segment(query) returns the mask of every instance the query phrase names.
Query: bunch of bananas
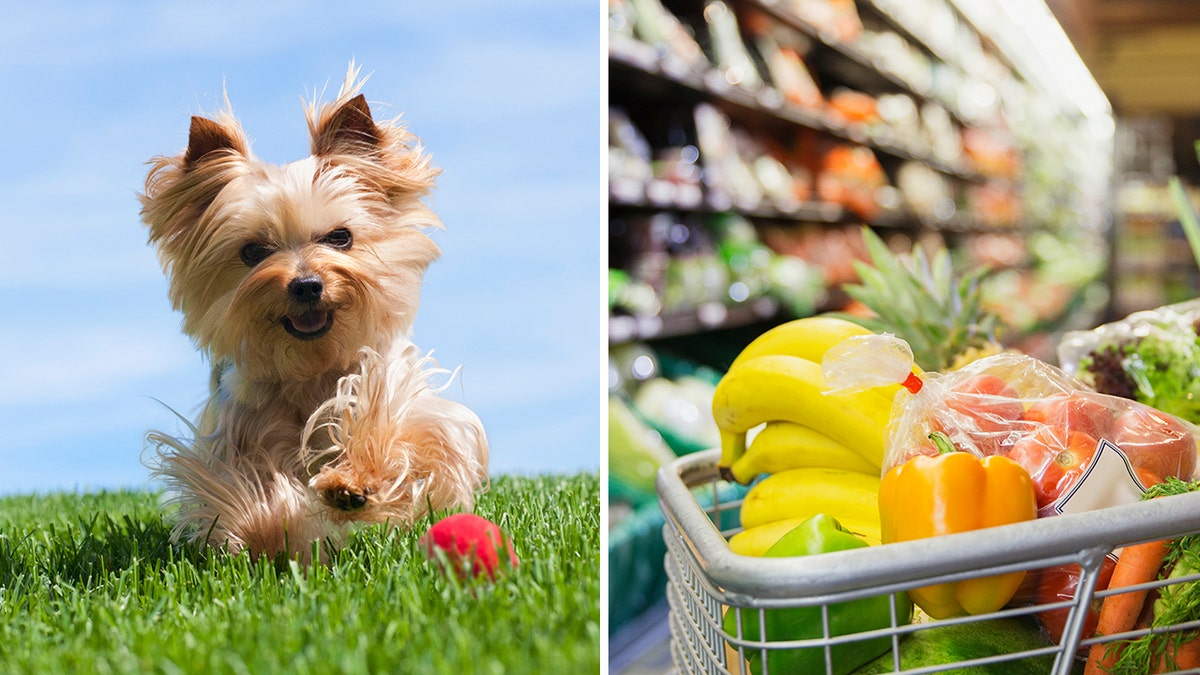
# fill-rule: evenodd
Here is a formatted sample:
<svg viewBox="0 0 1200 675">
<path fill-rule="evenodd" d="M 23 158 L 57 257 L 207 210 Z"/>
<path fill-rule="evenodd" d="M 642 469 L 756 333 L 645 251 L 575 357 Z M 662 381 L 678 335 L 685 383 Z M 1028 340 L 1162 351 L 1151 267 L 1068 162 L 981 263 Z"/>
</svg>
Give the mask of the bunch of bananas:
<svg viewBox="0 0 1200 675">
<path fill-rule="evenodd" d="M 879 542 L 878 496 L 886 429 L 891 413 L 892 398 L 900 385 L 844 395 L 824 395 L 821 360 L 828 349 L 849 337 L 872 334 L 869 330 L 851 322 L 829 316 L 816 316 L 786 322 L 762 334 L 744 349 L 717 386 L 713 400 L 713 413 L 721 435 L 720 471 L 724 477 L 747 485 L 761 474 L 771 474 L 749 490 L 741 509 L 743 531 L 729 541 L 733 551 L 751 556 L 761 554 L 784 533 L 815 513 L 828 513 L 871 542 Z M 760 430 L 747 446 L 747 432 L 760 426 Z"/>
</svg>

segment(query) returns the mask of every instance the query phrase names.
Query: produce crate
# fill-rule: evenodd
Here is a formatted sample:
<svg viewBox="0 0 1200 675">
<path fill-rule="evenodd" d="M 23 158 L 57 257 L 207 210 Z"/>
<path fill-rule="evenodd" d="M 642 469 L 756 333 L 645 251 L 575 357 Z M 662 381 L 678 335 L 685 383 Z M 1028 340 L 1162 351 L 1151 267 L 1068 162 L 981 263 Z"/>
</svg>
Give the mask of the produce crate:
<svg viewBox="0 0 1200 675">
<path fill-rule="evenodd" d="M 666 582 L 666 574 L 661 563 L 665 550 L 662 534 L 664 518 L 662 512 L 655 504 L 648 503 L 637 508 L 635 512 L 610 530 L 608 540 L 608 569 L 610 578 L 620 580 L 620 584 L 610 584 L 608 604 L 609 629 L 614 633 L 649 607 L 662 600 Z M 693 492 L 691 499 L 704 508 L 709 508 L 712 503 L 741 498 L 746 492 L 746 488 L 739 485 L 725 485 L 718 491 L 712 490 L 710 485 L 703 485 Z M 721 522 L 726 528 L 737 525 L 736 514 L 730 514 Z"/>
<path fill-rule="evenodd" d="M 679 673 L 739 673 L 745 657 L 758 651 L 765 672 L 769 650 L 820 647 L 825 656 L 826 673 L 833 672 L 829 651 L 834 645 L 883 636 L 893 643 L 887 666 L 881 672 L 927 673 L 942 672 L 1029 672 L 1065 674 L 1082 670 L 1076 651 L 1103 641 L 1138 638 L 1153 631 L 1147 628 L 1105 637 L 1082 637 L 1086 608 L 1108 594 L 1095 584 L 1105 557 L 1116 548 L 1145 541 L 1173 538 L 1200 530 L 1200 493 L 1172 496 L 1078 514 L 1060 516 L 958 534 L 799 558 L 755 558 L 732 553 L 726 540 L 739 529 L 720 529 L 715 523 L 736 522 L 740 499 L 701 505 L 689 489 L 704 484 L 722 487 L 717 468 L 719 451 L 711 450 L 685 456 L 660 470 L 656 485 L 665 519 L 667 590 L 673 664 Z M 894 614 L 891 628 L 830 638 L 827 608 L 832 604 L 930 585 L 1023 570 L 1031 571 L 1063 564 L 1078 564 L 1083 570 L 1073 599 L 1007 608 L 993 614 L 899 625 Z M 1053 609 L 1068 610 L 1061 641 L 1019 645 L 1003 653 L 902 670 L 897 646 L 920 631 L 956 625 L 970 627 L 975 621 L 990 621 L 977 627 L 983 631 L 997 619 L 1030 618 L 1038 612 Z M 744 634 L 741 621 L 733 632 L 722 629 L 724 608 L 740 609 L 742 618 L 757 612 L 757 625 L 764 625 L 764 611 L 795 607 L 820 607 L 825 638 L 770 643 L 763 633 Z M 1200 629 L 1200 620 L 1152 629 L 1159 632 Z M 1199 574 L 1170 580 L 1171 584 L 1197 582 Z M 1156 581 L 1125 591 L 1162 587 L 1168 582 Z"/>
</svg>

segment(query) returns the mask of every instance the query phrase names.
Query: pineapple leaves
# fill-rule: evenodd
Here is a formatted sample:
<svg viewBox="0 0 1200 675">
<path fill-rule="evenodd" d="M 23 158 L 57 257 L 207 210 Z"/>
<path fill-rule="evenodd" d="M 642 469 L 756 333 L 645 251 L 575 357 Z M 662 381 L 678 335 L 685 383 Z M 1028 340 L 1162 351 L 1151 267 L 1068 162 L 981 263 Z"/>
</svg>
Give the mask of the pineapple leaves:
<svg viewBox="0 0 1200 675">
<path fill-rule="evenodd" d="M 891 332 L 909 343 L 919 364 L 929 370 L 947 370 L 961 354 L 992 340 L 997 326 L 997 317 L 983 309 L 981 283 L 990 272 L 987 268 L 976 269 L 956 279 L 950 254 L 943 246 L 930 253 L 917 244 L 906 254 L 895 255 L 880 237 L 865 226 L 862 231 L 870 263 L 856 261 L 853 266 L 859 276 L 859 283 L 843 287 L 847 294 L 873 311 L 876 317 L 868 318 L 840 315 L 876 332 Z"/>
</svg>

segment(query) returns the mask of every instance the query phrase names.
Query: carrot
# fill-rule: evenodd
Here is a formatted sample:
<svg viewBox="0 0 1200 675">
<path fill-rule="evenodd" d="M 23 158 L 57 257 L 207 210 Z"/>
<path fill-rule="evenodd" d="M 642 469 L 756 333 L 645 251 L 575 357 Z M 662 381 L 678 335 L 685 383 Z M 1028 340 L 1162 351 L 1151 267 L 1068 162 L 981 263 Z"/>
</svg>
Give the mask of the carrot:
<svg viewBox="0 0 1200 675">
<path fill-rule="evenodd" d="M 1165 653 L 1158 661 L 1155 668 L 1155 673 L 1173 672 L 1179 670 L 1195 669 L 1200 668 L 1200 639 L 1195 632 L 1180 636 L 1178 643 L 1174 638 L 1169 639 Z"/>
<path fill-rule="evenodd" d="M 1157 577 L 1168 550 L 1168 540 L 1160 540 L 1124 547 L 1114 568 L 1108 589 L 1116 589 L 1152 581 Z M 1106 596 L 1102 602 L 1096 631 L 1096 635 L 1112 635 L 1132 629 L 1140 616 L 1148 591 L 1142 590 Z M 1099 675 L 1112 669 L 1120 653 L 1120 647 L 1114 643 L 1092 645 L 1083 675 Z"/>
</svg>

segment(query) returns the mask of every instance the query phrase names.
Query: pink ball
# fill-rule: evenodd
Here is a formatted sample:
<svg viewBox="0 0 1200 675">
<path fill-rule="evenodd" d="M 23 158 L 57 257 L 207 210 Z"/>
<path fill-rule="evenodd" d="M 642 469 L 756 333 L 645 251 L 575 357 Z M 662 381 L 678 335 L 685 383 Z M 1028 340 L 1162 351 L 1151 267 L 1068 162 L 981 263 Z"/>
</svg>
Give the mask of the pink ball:
<svg viewBox="0 0 1200 675">
<path fill-rule="evenodd" d="M 441 550 L 459 578 L 466 578 L 468 573 L 476 577 L 486 572 L 491 579 L 495 579 L 496 571 L 500 569 L 498 547 L 503 546 L 508 555 L 511 567 L 515 568 L 518 564 L 518 559 L 512 547 L 511 539 L 505 536 L 497 525 L 486 519 L 471 513 L 461 513 L 446 517 L 434 524 L 419 541 L 431 558 L 440 561 L 436 551 Z"/>
</svg>

